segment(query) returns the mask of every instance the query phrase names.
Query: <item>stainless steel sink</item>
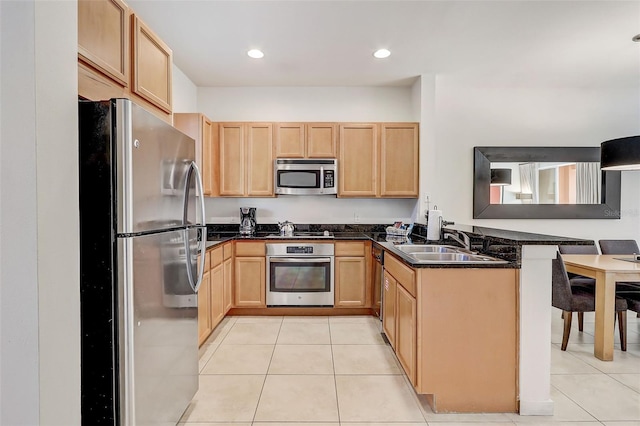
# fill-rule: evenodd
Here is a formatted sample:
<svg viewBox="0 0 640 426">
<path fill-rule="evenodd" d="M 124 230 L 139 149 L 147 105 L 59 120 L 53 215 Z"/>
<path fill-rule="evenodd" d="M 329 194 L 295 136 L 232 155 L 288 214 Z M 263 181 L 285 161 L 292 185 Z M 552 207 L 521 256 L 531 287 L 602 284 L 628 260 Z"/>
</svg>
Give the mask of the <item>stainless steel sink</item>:
<svg viewBox="0 0 640 426">
<path fill-rule="evenodd" d="M 482 255 L 478 255 L 463 253 L 410 253 L 409 255 L 413 258 L 419 261 L 430 262 L 471 262 L 475 263 L 496 262 L 505 262 L 500 259 Z"/>
<path fill-rule="evenodd" d="M 452 246 L 436 245 L 417 245 L 409 244 L 407 245 L 401 245 L 394 247 L 397 249 L 405 253 L 411 254 L 428 253 L 458 253 L 462 250 Z"/>
<path fill-rule="evenodd" d="M 463 248 L 453 246 L 439 245 L 433 245 L 407 244 L 393 247 L 415 262 L 420 263 L 472 263 L 476 264 L 481 263 L 508 263 L 507 261 L 486 255 L 471 253 Z"/>
</svg>

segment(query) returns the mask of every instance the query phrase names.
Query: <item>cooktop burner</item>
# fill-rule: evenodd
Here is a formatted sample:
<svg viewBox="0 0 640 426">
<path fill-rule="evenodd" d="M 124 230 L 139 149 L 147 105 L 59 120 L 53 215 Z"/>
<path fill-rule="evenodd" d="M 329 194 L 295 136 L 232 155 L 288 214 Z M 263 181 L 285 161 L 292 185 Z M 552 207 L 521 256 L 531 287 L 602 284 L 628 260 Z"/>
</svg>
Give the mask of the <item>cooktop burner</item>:
<svg viewBox="0 0 640 426">
<path fill-rule="evenodd" d="M 285 236 L 277 234 L 272 234 L 265 237 L 271 239 L 334 239 L 334 233 L 327 231 L 323 231 L 325 232 L 319 231 L 321 232 L 294 232 L 293 235 Z"/>
</svg>

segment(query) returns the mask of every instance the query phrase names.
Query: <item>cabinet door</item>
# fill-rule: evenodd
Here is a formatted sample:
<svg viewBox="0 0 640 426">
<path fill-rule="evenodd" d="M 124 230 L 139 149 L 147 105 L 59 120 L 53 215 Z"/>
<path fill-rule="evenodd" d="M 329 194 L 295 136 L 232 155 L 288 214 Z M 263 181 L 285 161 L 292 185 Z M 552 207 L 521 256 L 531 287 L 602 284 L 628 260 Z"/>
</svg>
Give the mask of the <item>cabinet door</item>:
<svg viewBox="0 0 640 426">
<path fill-rule="evenodd" d="M 77 5 L 78 23 L 78 58 L 83 62 L 89 65 L 124 87 L 129 87 L 129 70 L 130 58 L 129 54 L 130 32 L 130 13 L 126 4 L 120 0 L 79 0 Z"/>
<path fill-rule="evenodd" d="M 212 331 L 210 308 L 210 289 L 211 287 L 210 272 L 206 271 L 203 275 L 202 282 L 199 288 L 197 296 L 198 302 L 198 337 L 199 345 L 202 345 L 211 333 Z"/>
<path fill-rule="evenodd" d="M 301 123 L 277 123 L 275 130 L 275 158 L 303 158 L 305 155 L 305 126 Z"/>
<path fill-rule="evenodd" d="M 133 71 L 132 86 L 132 92 L 136 94 L 166 112 L 171 114 L 172 106 L 172 51 L 161 39 L 154 34 L 148 26 L 135 15 L 133 15 L 133 37 L 132 67 Z"/>
<path fill-rule="evenodd" d="M 244 127 L 242 123 L 221 123 L 219 126 L 219 163 L 220 195 L 227 196 L 244 196 L 245 157 L 244 140 Z"/>
<path fill-rule="evenodd" d="M 340 124 L 339 171 L 338 179 L 339 185 L 338 197 L 376 197 L 377 193 L 378 136 L 378 126 L 374 124 Z"/>
<path fill-rule="evenodd" d="M 213 148 L 212 122 L 207 117 L 202 114 L 196 113 L 177 113 L 173 115 L 173 126 L 196 141 L 196 162 L 202 174 L 204 194 L 209 196 L 213 195 L 212 182 L 213 184 L 213 170 L 218 168 L 211 166 L 214 159 L 212 152 Z"/>
<path fill-rule="evenodd" d="M 397 285 L 396 311 L 397 323 L 395 340 L 396 354 L 407 376 L 415 387 L 416 380 L 416 299 L 403 288 L 402 285 Z"/>
<path fill-rule="evenodd" d="M 419 166 L 419 148 L 418 123 L 382 123 L 381 128 L 381 181 L 380 196 L 385 197 L 395 197 L 418 198 Z"/>
<path fill-rule="evenodd" d="M 211 328 L 214 329 L 224 317 L 224 275 L 223 264 L 220 264 L 212 269 L 210 273 L 211 286 L 210 299 L 210 306 Z"/>
<path fill-rule="evenodd" d="M 336 158 L 337 126 L 335 123 L 306 123 L 306 157 L 311 158 Z"/>
<path fill-rule="evenodd" d="M 272 124 L 268 123 L 261 124 L 255 123 L 249 123 L 247 126 L 247 144 L 246 161 L 247 179 L 246 196 L 261 196 L 266 197 L 274 195 L 273 184 L 273 145 L 272 141 L 273 131 Z"/>
<path fill-rule="evenodd" d="M 383 301 L 383 330 L 392 347 L 396 349 L 396 294 L 397 282 L 392 276 L 385 271 L 384 276 Z"/>
<path fill-rule="evenodd" d="M 201 114 L 202 140 L 202 157 L 201 168 L 204 190 L 204 194 L 209 196 L 213 195 L 213 184 L 214 176 L 213 176 L 215 168 L 212 163 L 214 158 L 213 153 L 213 137 L 212 139 L 213 126 L 212 122 L 205 116 Z"/>
<path fill-rule="evenodd" d="M 236 257 L 235 262 L 235 290 L 234 295 L 236 307 L 266 307 L 265 297 L 266 293 L 266 270 L 265 272 L 266 262 L 265 257 Z"/>
<path fill-rule="evenodd" d="M 366 296 L 366 263 L 364 257 L 335 257 L 335 307 L 365 307 L 367 303 Z"/>
<path fill-rule="evenodd" d="M 223 276 L 224 287 L 223 291 L 224 307 L 223 311 L 225 315 L 233 306 L 233 262 L 231 258 L 225 260 L 223 264 Z"/>
</svg>

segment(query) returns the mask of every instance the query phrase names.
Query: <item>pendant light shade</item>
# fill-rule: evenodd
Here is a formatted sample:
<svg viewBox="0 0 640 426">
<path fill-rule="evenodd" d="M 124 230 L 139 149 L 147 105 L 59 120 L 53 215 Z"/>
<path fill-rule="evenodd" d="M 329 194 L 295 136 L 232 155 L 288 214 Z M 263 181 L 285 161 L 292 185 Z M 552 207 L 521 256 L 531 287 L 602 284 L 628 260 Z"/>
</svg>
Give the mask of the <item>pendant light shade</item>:
<svg viewBox="0 0 640 426">
<path fill-rule="evenodd" d="M 640 136 L 632 136 L 606 141 L 601 143 L 601 158 L 600 165 L 602 170 L 640 170 Z"/>
<path fill-rule="evenodd" d="M 508 168 L 502 168 L 498 169 L 491 169 L 491 181 L 490 185 L 495 186 L 502 186 L 511 185 L 511 178 L 512 170 Z"/>
</svg>

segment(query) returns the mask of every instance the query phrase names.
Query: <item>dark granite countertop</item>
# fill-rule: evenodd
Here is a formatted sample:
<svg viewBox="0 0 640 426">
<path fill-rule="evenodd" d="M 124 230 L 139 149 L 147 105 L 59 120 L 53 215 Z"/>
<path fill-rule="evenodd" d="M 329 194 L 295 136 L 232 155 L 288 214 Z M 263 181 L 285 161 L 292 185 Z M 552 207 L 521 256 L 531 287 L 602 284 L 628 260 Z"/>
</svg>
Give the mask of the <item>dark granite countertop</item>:
<svg viewBox="0 0 640 426">
<path fill-rule="evenodd" d="M 582 239 L 541 234 L 482 227 L 466 225 L 451 225 L 443 229 L 451 229 L 464 232 L 471 237 L 489 238 L 495 243 L 499 243 L 523 245 L 593 245 L 595 241 Z"/>
<path fill-rule="evenodd" d="M 460 246 L 457 242 L 450 239 L 435 241 L 426 241 L 426 226 L 416 222 L 408 239 L 387 236 L 385 230 L 388 225 L 346 224 L 306 224 L 296 225 L 296 231 L 305 232 L 321 232 L 326 230 L 332 233 L 334 237 L 314 238 L 314 241 L 361 241 L 371 240 L 380 248 L 390 251 L 410 266 L 416 268 L 520 268 L 522 245 L 593 245 L 594 241 L 575 238 L 506 230 L 466 225 L 454 225 L 446 227 L 446 229 L 463 232 L 469 236 L 471 241 L 471 250 L 480 253 L 506 260 L 508 263 L 438 263 L 428 264 L 416 262 L 402 252 L 393 248 L 399 244 L 423 244 L 427 243 Z M 231 240 L 263 240 L 275 242 L 281 242 L 289 240 L 267 237 L 278 233 L 278 224 L 265 224 L 257 225 L 255 234 L 251 236 L 243 236 L 238 233 L 238 224 L 208 224 L 207 249 Z"/>
</svg>

